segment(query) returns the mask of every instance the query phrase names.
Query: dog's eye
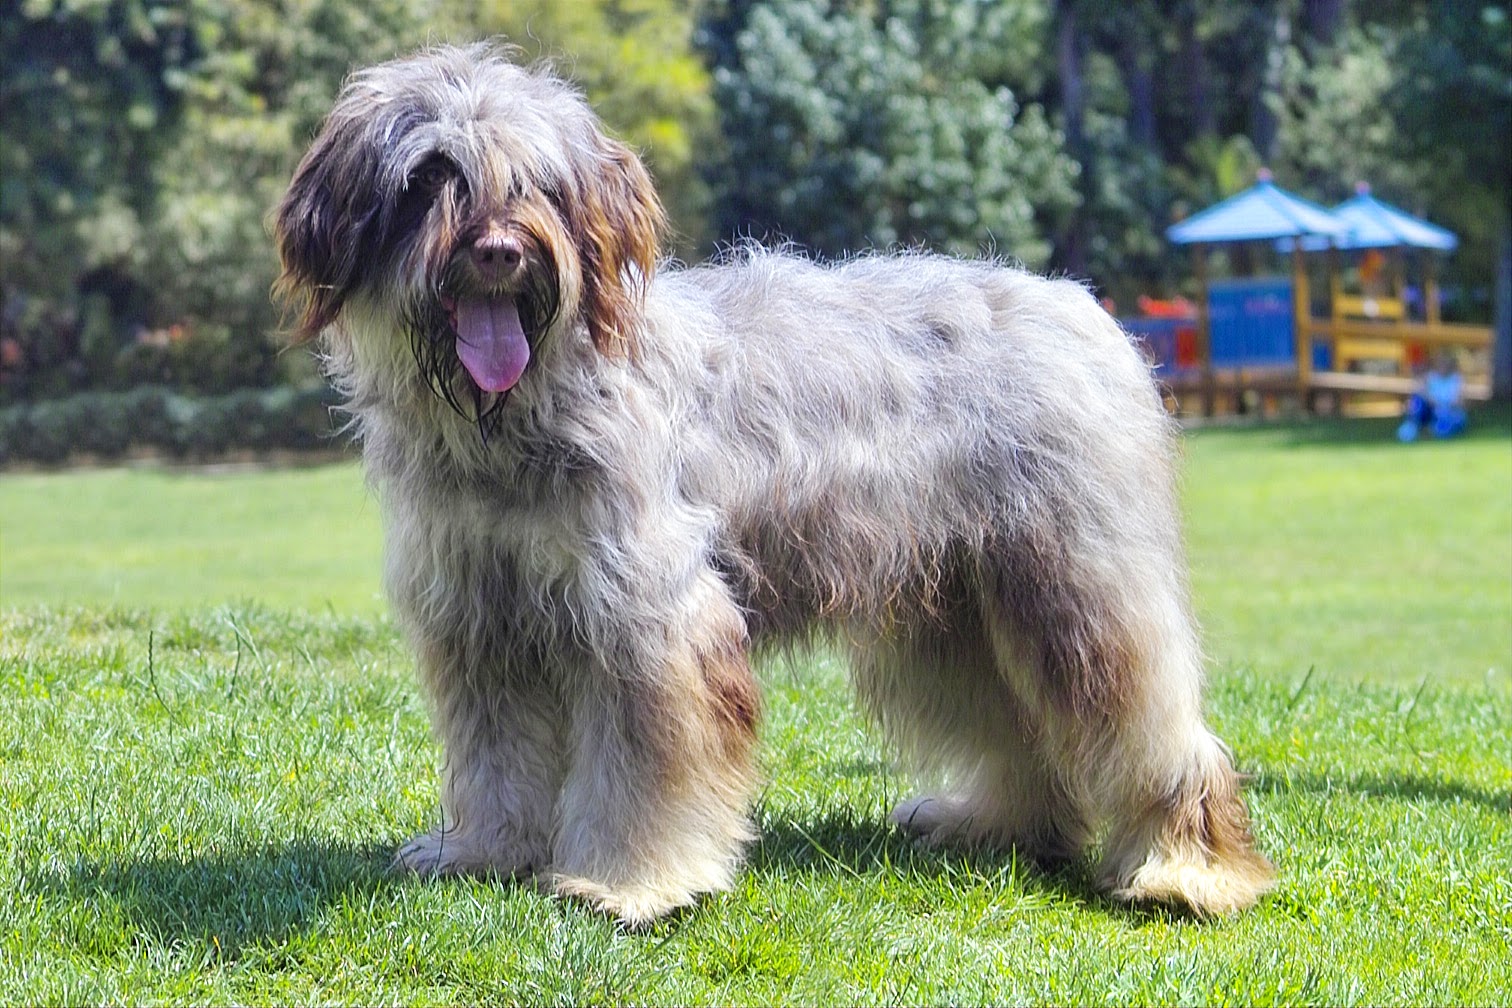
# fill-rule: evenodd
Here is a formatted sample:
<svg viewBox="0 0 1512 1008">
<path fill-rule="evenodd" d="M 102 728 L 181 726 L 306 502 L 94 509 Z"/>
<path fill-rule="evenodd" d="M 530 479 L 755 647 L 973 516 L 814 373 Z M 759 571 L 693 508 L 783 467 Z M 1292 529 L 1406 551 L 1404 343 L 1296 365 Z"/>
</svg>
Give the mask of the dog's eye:
<svg viewBox="0 0 1512 1008">
<path fill-rule="evenodd" d="M 423 191 L 433 193 L 445 186 L 454 177 L 454 170 L 449 162 L 437 159 L 426 162 L 412 172 L 409 178 L 410 185 Z"/>
</svg>

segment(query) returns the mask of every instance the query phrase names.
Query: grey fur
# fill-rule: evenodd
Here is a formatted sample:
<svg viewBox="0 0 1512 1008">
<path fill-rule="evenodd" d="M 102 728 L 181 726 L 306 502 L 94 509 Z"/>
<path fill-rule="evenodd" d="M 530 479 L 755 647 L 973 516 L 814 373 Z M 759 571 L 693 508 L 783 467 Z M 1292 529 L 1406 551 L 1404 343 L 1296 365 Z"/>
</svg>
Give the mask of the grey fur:
<svg viewBox="0 0 1512 1008">
<path fill-rule="evenodd" d="M 600 228 L 652 246 L 659 212 L 631 157 L 601 135 L 584 102 L 557 79 L 513 65 L 499 48 L 435 49 L 363 72 L 344 92 L 278 214 L 285 292 L 324 333 L 328 370 L 344 392 L 386 520 L 386 586 L 418 655 L 446 755 L 442 827 L 400 851 L 400 862 L 421 872 L 492 871 L 535 877 L 636 924 L 728 885 L 748 839 L 756 702 L 749 649 L 828 633 L 852 647 L 861 701 L 939 794 L 903 803 L 894 818 L 926 840 L 1012 844 L 1046 860 L 1074 856 L 1105 826 L 1104 880 L 1110 892 L 1224 914 L 1251 904 L 1270 884 L 1271 868 L 1253 849 L 1228 754 L 1202 723 L 1200 655 L 1187 599 L 1175 493 L 1176 436 L 1140 355 L 1082 287 L 1001 265 L 916 254 L 867 256 L 825 267 L 786 253 L 744 247 L 719 265 L 643 273 L 631 252 L 591 245 Z M 528 283 L 550 289 L 558 311 L 531 332 L 531 366 L 480 424 L 447 404 L 416 359 L 416 315 L 434 320 L 440 281 L 511 294 L 525 279 L 490 285 L 457 265 L 483 232 L 511 227 L 529 230 Z M 398 227 L 409 172 L 440 152 L 456 172 L 424 217 Z M 618 284 L 630 307 L 623 353 L 606 348 L 593 325 Z M 449 330 L 418 334 L 449 382 L 475 390 L 449 356 Z M 562 224 L 519 224 L 532 198 Z M 619 261 L 613 277 L 584 264 Z"/>
</svg>

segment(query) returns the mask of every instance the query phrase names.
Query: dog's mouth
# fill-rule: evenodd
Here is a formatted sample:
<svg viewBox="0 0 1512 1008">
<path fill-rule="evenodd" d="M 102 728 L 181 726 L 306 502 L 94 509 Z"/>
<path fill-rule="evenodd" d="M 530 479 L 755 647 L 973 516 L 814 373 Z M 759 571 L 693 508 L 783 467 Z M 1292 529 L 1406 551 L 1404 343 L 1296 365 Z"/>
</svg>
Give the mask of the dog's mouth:
<svg viewBox="0 0 1512 1008">
<path fill-rule="evenodd" d="M 477 387 L 484 392 L 503 393 L 513 388 L 519 381 L 530 359 L 530 347 L 515 299 L 511 297 L 485 297 L 443 298 L 441 303 L 456 338 L 455 348 L 457 356 Z"/>
<path fill-rule="evenodd" d="M 538 340 L 554 324 L 560 305 L 554 274 L 540 256 L 540 268 L 525 268 L 512 284 L 484 285 L 455 264 L 402 308 L 404 323 L 421 377 L 438 396 L 463 418 L 477 423 L 485 438 L 501 422 L 504 406 L 539 356 Z"/>
</svg>

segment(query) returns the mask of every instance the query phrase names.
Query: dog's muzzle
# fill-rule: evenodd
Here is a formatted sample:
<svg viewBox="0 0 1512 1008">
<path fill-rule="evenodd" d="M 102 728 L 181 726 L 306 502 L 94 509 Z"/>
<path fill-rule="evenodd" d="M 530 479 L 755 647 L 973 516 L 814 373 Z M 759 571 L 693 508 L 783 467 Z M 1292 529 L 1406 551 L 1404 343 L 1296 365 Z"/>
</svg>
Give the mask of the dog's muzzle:
<svg viewBox="0 0 1512 1008">
<path fill-rule="evenodd" d="M 521 320 L 516 297 L 504 292 L 441 299 L 456 337 L 456 354 L 478 388 L 486 392 L 501 393 L 510 390 L 520 379 L 530 359 L 530 348 Z M 511 284 L 523 269 L 524 249 L 517 238 L 495 232 L 489 232 L 475 240 L 467 253 L 468 264 L 483 290 L 494 291 Z"/>
</svg>

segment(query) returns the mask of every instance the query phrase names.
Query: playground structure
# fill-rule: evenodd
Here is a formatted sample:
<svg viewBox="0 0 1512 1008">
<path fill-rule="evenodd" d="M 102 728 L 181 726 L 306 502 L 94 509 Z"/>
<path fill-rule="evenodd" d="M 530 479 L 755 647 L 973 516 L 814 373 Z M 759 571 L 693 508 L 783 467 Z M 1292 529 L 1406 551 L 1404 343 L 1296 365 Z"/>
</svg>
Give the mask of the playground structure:
<svg viewBox="0 0 1512 1008">
<path fill-rule="evenodd" d="M 1362 185 L 1353 198 L 1329 210 L 1282 190 L 1263 174 L 1254 186 L 1167 229 L 1168 240 L 1191 246 L 1199 294 L 1195 302 L 1141 300 L 1142 317 L 1122 320 L 1145 343 L 1175 410 L 1209 416 L 1221 413 L 1266 412 L 1291 401 L 1304 409 L 1366 414 L 1395 413 L 1418 385 L 1419 375 L 1433 355 L 1449 350 L 1464 373 L 1467 398 L 1488 398 L 1492 334 L 1489 327 L 1445 323 L 1441 320 L 1434 257 L 1457 246 L 1455 235 L 1377 199 Z M 1289 261 L 1289 274 L 1209 279 L 1209 256 L 1221 248 L 1232 258 L 1283 257 Z"/>
</svg>

